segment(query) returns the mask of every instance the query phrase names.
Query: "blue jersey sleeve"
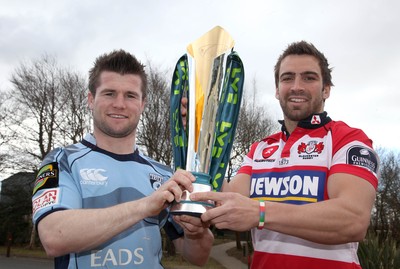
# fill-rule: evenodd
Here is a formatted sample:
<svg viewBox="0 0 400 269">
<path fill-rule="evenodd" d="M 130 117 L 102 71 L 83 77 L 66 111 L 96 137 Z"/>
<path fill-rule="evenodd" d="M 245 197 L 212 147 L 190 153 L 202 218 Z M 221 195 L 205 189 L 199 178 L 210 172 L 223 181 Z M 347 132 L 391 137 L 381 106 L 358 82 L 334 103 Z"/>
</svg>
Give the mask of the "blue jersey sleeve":
<svg viewBox="0 0 400 269">
<path fill-rule="evenodd" d="M 59 210 L 75 208 L 82 208 L 82 199 L 80 194 L 80 190 L 73 176 L 70 171 L 67 158 L 63 148 L 58 148 L 49 153 L 43 161 L 40 168 L 35 181 L 32 200 L 33 220 L 35 224 L 45 216 L 55 211 Z"/>
</svg>

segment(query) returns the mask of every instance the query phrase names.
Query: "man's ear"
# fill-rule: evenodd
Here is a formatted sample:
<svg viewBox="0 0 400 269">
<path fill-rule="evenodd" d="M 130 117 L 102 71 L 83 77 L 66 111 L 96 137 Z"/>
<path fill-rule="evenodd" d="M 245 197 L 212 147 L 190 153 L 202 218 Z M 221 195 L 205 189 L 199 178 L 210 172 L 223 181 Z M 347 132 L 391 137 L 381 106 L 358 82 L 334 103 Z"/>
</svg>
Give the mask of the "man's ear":
<svg viewBox="0 0 400 269">
<path fill-rule="evenodd" d="M 142 114 L 147 104 L 147 98 L 143 98 L 145 99 L 142 99 L 141 110 L 140 114 Z"/>
<path fill-rule="evenodd" d="M 90 91 L 89 90 L 88 97 L 88 106 L 91 111 L 93 108 L 94 97 Z"/>
<path fill-rule="evenodd" d="M 275 98 L 279 100 L 279 88 L 276 88 L 275 97 Z"/>
<path fill-rule="evenodd" d="M 328 97 L 329 99 L 331 87 L 329 86 L 324 86 L 323 91 L 323 98 L 325 101 Z"/>
</svg>

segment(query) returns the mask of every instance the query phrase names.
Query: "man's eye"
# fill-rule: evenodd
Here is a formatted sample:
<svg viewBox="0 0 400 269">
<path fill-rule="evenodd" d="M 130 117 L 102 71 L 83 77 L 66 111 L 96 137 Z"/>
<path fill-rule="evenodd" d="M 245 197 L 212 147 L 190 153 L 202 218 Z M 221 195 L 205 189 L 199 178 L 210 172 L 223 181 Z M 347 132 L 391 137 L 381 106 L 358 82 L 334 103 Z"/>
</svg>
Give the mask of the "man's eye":
<svg viewBox="0 0 400 269">
<path fill-rule="evenodd" d="M 291 76 L 285 76 L 281 78 L 281 81 L 285 82 L 290 81 L 293 79 Z"/>
<path fill-rule="evenodd" d="M 305 81 L 313 81 L 317 79 L 313 76 L 307 76 L 303 78 Z"/>
<path fill-rule="evenodd" d="M 128 96 L 127 94 L 128 98 L 133 98 L 134 99 L 138 98 L 138 96 L 134 94 L 128 94 Z"/>
</svg>

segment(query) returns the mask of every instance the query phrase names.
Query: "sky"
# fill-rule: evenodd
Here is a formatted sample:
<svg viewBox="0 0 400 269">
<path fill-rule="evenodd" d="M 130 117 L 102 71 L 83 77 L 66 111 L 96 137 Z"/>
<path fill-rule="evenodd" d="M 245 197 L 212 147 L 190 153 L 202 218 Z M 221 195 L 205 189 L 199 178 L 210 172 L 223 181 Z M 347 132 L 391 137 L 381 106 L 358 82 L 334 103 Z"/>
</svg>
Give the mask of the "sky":
<svg viewBox="0 0 400 269">
<path fill-rule="evenodd" d="M 257 102 L 277 120 L 282 118 L 282 113 L 275 95 L 273 68 L 278 57 L 289 44 L 295 41 L 305 40 L 312 43 L 325 54 L 331 66 L 334 86 L 325 107 L 332 119 L 344 121 L 349 125 L 363 130 L 374 142 L 375 147 L 382 147 L 400 151 L 400 105 L 400 79 L 400 0 L 302 0 L 201 0 L 195 1 L 185 0 L 48 0 L 0 0 L 0 90 L 10 88 L 9 78 L 16 67 L 23 62 L 39 58 L 45 54 L 54 55 L 59 63 L 85 75 L 98 55 L 117 49 L 124 49 L 132 53 L 143 62 L 147 62 L 172 74 L 176 62 L 185 52 L 188 45 L 216 26 L 222 26 L 235 39 L 235 49 L 239 54 L 244 64 L 246 76 L 246 86 L 257 85 Z"/>
</svg>

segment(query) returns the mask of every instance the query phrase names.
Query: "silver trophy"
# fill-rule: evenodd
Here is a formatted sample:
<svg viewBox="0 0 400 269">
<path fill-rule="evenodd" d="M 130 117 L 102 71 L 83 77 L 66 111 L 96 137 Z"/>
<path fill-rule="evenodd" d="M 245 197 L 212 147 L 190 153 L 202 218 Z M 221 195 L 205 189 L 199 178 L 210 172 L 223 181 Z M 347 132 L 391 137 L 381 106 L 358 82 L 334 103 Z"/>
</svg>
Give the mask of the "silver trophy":
<svg viewBox="0 0 400 269">
<path fill-rule="evenodd" d="M 223 138 L 229 137 L 229 141 L 218 140 L 220 144 L 224 144 L 218 152 L 224 151 L 224 156 L 229 155 L 231 147 L 227 147 L 228 142 L 232 144 L 234 131 L 236 126 L 237 113 L 233 116 L 221 110 L 225 103 L 234 107 L 237 111 L 240 106 L 241 90 L 243 83 L 243 77 L 240 82 L 240 93 L 238 98 L 239 102 L 225 101 L 229 98 L 224 92 L 223 88 L 228 88 L 230 82 L 236 90 L 237 79 L 234 83 L 224 76 L 231 73 L 226 71 L 228 54 L 232 51 L 234 44 L 232 37 L 222 28 L 217 26 L 192 43 L 187 46 L 187 53 L 178 61 L 173 77 L 171 93 L 171 130 L 173 138 L 174 158 L 175 168 L 181 168 L 191 171 L 196 178 L 193 192 L 198 192 L 218 190 L 222 183 L 220 174 L 215 182 L 217 172 L 213 173 L 213 158 L 217 160 L 215 166 L 223 168 L 220 172 L 223 179 L 226 166 L 222 165 L 222 157 L 217 155 L 218 144 L 215 137 L 224 122 L 220 122 L 221 116 L 228 115 L 228 121 L 235 121 L 230 124 L 232 128 L 228 130 L 230 136 L 224 135 Z M 212 201 L 190 201 L 190 192 L 184 190 L 180 203 L 176 202 L 171 207 L 171 214 L 184 214 L 199 216 L 214 205 Z M 186 124 L 187 128 L 183 128 L 183 124 L 180 112 L 181 100 L 184 95 L 188 98 L 188 112 Z"/>
<path fill-rule="evenodd" d="M 214 207 L 214 201 L 193 201 L 190 199 L 190 195 L 195 192 L 204 192 L 211 191 L 212 187 L 210 183 L 210 175 L 205 173 L 197 172 L 192 172 L 195 177 L 196 177 L 196 181 L 192 184 L 193 186 L 193 191 L 189 192 L 188 190 L 184 190 L 182 194 L 180 202 L 174 202 L 172 206 L 170 211 L 172 214 L 179 215 L 184 214 L 198 217 L 208 209 Z"/>
</svg>

